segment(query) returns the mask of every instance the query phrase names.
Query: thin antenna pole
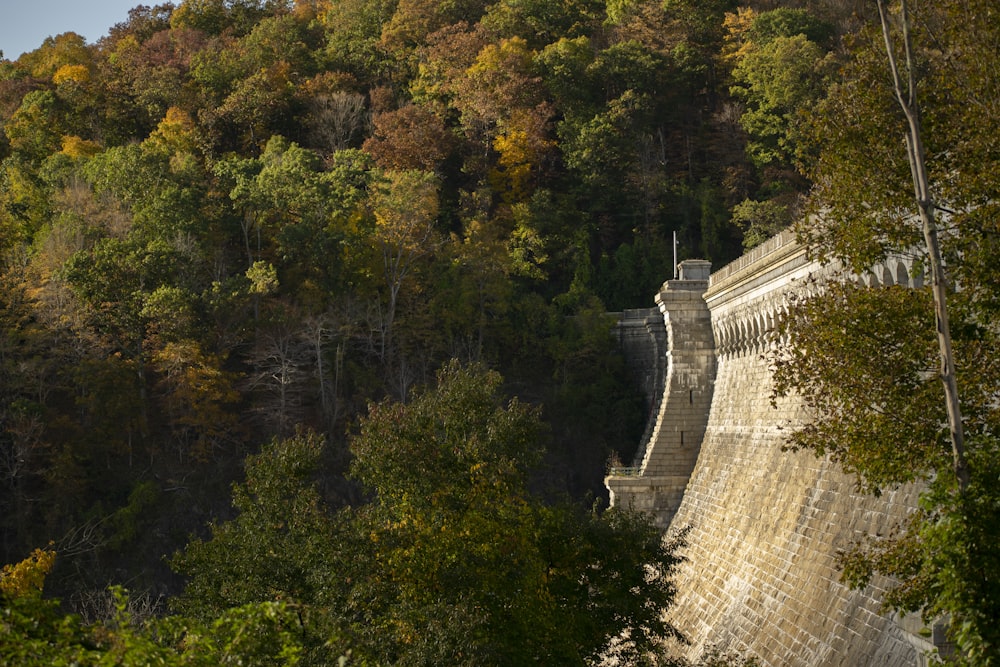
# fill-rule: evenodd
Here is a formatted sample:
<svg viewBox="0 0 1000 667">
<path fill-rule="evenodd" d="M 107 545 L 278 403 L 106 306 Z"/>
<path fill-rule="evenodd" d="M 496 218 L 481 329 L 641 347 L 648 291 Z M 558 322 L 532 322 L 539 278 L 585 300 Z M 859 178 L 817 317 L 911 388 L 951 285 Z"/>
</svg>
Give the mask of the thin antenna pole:
<svg viewBox="0 0 1000 667">
<path fill-rule="evenodd" d="M 673 231 L 673 252 L 674 280 L 678 279 L 678 272 L 677 249 L 677 235 L 676 231 Z"/>
</svg>

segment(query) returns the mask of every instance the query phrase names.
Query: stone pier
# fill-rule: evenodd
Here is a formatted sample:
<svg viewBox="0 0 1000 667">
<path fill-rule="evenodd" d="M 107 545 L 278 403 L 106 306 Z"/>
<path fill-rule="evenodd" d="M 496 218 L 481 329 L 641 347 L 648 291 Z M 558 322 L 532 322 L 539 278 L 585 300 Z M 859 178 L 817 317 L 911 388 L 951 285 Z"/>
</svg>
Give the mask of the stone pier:
<svg viewBox="0 0 1000 667">
<path fill-rule="evenodd" d="M 679 265 L 679 278 L 665 282 L 655 298 L 667 336 L 665 359 L 656 361 L 665 371 L 661 400 L 648 440 L 640 450 L 632 467 L 615 471 L 606 480 L 613 504 L 633 507 L 653 514 L 661 528 L 667 526 L 678 508 L 698 455 L 707 424 L 715 372 L 715 359 L 711 317 L 703 296 L 708 286 L 710 262 L 702 260 L 687 260 Z"/>
</svg>

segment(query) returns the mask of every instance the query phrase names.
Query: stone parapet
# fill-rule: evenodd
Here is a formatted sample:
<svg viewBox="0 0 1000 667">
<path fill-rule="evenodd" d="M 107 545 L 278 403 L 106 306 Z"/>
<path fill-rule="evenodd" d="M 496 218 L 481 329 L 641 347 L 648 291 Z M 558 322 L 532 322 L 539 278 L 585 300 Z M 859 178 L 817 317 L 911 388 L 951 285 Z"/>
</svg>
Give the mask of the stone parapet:
<svg viewBox="0 0 1000 667">
<path fill-rule="evenodd" d="M 605 483 L 610 492 L 611 506 L 625 508 L 648 513 L 652 515 L 658 527 L 665 529 L 669 524 L 677 508 L 679 507 L 690 476 L 686 475 L 636 475 L 632 476 L 622 475 L 613 475 L 606 478 Z"/>
<path fill-rule="evenodd" d="M 771 269 L 782 266 L 786 257 L 806 256 L 805 248 L 797 243 L 794 231 L 789 229 L 781 232 L 763 243 L 748 251 L 742 256 L 711 274 L 710 279 L 712 294 L 731 289 L 748 278 L 755 279 L 763 266 Z"/>
</svg>

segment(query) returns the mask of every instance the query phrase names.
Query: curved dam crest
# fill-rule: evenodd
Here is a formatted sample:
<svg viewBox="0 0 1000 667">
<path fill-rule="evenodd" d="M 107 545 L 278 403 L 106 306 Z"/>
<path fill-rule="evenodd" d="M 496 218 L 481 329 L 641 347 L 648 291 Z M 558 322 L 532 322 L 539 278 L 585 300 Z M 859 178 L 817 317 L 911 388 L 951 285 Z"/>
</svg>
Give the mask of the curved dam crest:
<svg viewBox="0 0 1000 667">
<path fill-rule="evenodd" d="M 853 591 L 840 582 L 836 554 L 864 535 L 887 531 L 916 507 L 918 490 L 912 486 L 875 497 L 857 493 L 854 480 L 836 465 L 809 452 L 782 452 L 788 430 L 805 419 L 803 406 L 793 397 L 771 402 L 771 375 L 766 358 L 767 332 L 794 295 L 806 295 L 836 270 L 811 261 L 790 231 L 773 238 L 715 273 L 701 259 L 681 262 L 679 279 L 666 282 L 656 296 L 657 310 L 626 312 L 619 326 L 619 336 L 632 363 L 640 353 L 646 361 L 646 374 L 640 378 L 648 395 L 661 398 L 633 467 L 614 470 L 606 480 L 614 505 L 627 505 L 651 513 L 664 531 L 690 527 L 684 562 L 675 578 L 679 593 L 667 616 L 692 643 L 685 651 L 693 660 L 712 645 L 758 659 L 764 665 L 800 666 L 923 665 L 940 633 L 925 630 L 917 617 L 900 618 L 881 613 L 880 602 L 889 582 L 876 578 L 866 590 Z M 906 259 L 879 266 L 862 279 L 868 283 L 920 285 Z"/>
</svg>

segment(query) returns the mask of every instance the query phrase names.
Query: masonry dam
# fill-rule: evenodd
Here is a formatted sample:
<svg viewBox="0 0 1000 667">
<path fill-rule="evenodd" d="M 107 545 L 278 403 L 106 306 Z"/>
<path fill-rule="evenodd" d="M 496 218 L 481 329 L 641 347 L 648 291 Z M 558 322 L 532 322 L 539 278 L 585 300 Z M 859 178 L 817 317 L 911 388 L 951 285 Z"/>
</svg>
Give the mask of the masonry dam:
<svg viewBox="0 0 1000 667">
<path fill-rule="evenodd" d="M 665 531 L 691 527 L 683 554 L 687 559 L 676 576 L 678 595 L 667 616 L 690 641 L 686 655 L 696 660 L 710 645 L 757 659 L 760 664 L 776 666 L 903 666 L 926 664 L 926 653 L 941 641 L 939 629 L 925 630 L 917 616 L 897 617 L 880 612 L 880 602 L 889 581 L 876 578 L 868 588 L 856 592 L 840 582 L 836 554 L 862 536 L 886 531 L 916 507 L 917 491 L 912 488 L 886 492 L 879 498 L 857 493 L 854 478 L 810 452 L 782 452 L 787 432 L 806 417 L 802 406 L 792 397 L 771 403 L 771 379 L 765 355 L 769 329 L 792 295 L 805 295 L 834 270 L 811 261 L 790 232 L 778 235 L 715 273 L 703 259 L 681 262 L 679 278 L 665 282 L 655 299 L 658 308 L 623 312 L 618 329 L 624 351 L 654 408 L 643 444 L 631 468 L 613 469 L 606 481 L 613 503 L 650 512 Z M 919 285 L 920 279 L 905 259 L 891 261 L 858 278 L 871 284 Z"/>
</svg>

